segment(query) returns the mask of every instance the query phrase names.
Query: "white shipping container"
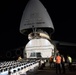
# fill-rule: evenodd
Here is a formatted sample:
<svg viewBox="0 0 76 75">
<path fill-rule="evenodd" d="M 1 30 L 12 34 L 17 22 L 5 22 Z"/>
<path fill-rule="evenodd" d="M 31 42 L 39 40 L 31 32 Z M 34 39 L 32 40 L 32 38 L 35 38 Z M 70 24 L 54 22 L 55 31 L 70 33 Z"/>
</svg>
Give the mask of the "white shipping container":
<svg viewBox="0 0 76 75">
<path fill-rule="evenodd" d="M 38 39 L 33 39 L 29 41 L 25 47 L 24 52 L 24 57 L 26 53 L 27 58 L 36 58 L 40 57 L 41 58 L 50 58 L 48 57 L 52 56 L 52 51 L 54 50 L 54 46 L 49 40 L 42 38 Z"/>
</svg>

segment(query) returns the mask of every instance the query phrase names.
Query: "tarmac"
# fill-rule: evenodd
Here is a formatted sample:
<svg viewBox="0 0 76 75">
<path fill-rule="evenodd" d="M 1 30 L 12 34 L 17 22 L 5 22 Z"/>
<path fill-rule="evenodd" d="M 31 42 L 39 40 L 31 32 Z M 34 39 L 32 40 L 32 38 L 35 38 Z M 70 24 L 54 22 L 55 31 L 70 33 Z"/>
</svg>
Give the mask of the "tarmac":
<svg viewBox="0 0 76 75">
<path fill-rule="evenodd" d="M 70 71 L 67 69 L 66 68 L 66 73 L 65 74 L 61 73 L 62 74 L 56 74 L 56 69 L 55 68 L 45 67 L 44 69 L 40 70 L 39 70 L 34 74 L 37 75 L 76 75 L 76 69 Z"/>
</svg>

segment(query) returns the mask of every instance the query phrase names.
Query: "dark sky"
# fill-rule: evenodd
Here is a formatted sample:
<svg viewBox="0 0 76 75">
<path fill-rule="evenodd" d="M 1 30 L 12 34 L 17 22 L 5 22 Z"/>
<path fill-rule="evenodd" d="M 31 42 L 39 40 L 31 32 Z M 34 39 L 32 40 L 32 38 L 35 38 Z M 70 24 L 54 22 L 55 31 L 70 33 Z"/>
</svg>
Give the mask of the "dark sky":
<svg viewBox="0 0 76 75">
<path fill-rule="evenodd" d="M 0 2 L 1 4 L 0 9 L 1 7 L 0 12 L 0 36 L 1 40 L 0 38 L 0 49 L 2 50 L 6 50 L 16 48 L 22 46 L 24 46 L 27 42 L 28 41 L 27 37 L 23 35 L 19 32 L 19 28 L 22 15 L 24 9 L 26 5 L 29 0 L 6 0 L 2 2 Z M 56 0 L 58 1 L 50 0 L 40 0 L 46 8 L 52 20 L 55 30 L 55 31 L 52 35 L 52 39 L 54 40 L 68 42 L 72 43 L 76 43 L 76 35 L 75 37 L 76 31 L 76 26 L 75 28 L 76 24 L 76 6 L 75 2 L 71 1 L 65 2 L 67 1 Z"/>
</svg>

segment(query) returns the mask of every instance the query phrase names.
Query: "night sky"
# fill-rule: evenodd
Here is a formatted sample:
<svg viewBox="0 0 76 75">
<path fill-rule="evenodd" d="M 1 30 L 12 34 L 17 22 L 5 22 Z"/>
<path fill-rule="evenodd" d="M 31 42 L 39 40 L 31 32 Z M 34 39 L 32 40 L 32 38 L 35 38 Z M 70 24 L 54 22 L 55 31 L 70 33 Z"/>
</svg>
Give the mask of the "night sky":
<svg viewBox="0 0 76 75">
<path fill-rule="evenodd" d="M 1 4 L 0 9 L 1 7 L 0 12 L 0 27 L 1 25 L 0 30 L 0 50 L 8 50 L 20 47 L 26 45 L 27 41 L 28 43 L 28 38 L 20 33 L 19 31 L 20 23 L 23 11 L 26 5 L 29 0 L 5 0 L 7 1 L 0 2 Z M 76 43 L 76 26 L 75 28 L 76 24 L 76 6 L 75 2 L 69 1 L 69 2 L 58 0 L 57 1 L 51 0 L 40 0 L 43 4 L 47 10 L 52 20 L 55 30 L 54 34 L 53 32 L 51 39 L 52 37 L 52 40 L 61 41 L 65 42 Z"/>
</svg>

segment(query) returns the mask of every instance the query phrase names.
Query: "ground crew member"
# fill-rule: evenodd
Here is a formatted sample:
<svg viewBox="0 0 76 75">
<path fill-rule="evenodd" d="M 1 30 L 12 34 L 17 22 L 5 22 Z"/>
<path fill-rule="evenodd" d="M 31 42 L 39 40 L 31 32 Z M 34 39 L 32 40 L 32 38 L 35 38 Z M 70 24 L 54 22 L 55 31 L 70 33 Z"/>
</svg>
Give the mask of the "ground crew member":
<svg viewBox="0 0 76 75">
<path fill-rule="evenodd" d="M 51 68 L 52 66 L 53 60 L 53 56 L 51 56 L 49 61 L 50 65 Z"/>
<path fill-rule="evenodd" d="M 63 55 L 61 55 L 61 59 L 62 71 L 63 75 L 65 72 L 65 59 Z"/>
<path fill-rule="evenodd" d="M 61 58 L 60 54 L 57 54 L 56 59 L 56 74 L 59 74 L 57 73 L 61 74 Z"/>
<path fill-rule="evenodd" d="M 67 56 L 67 61 L 69 70 L 71 70 L 72 62 L 72 58 L 69 56 Z"/>
</svg>

